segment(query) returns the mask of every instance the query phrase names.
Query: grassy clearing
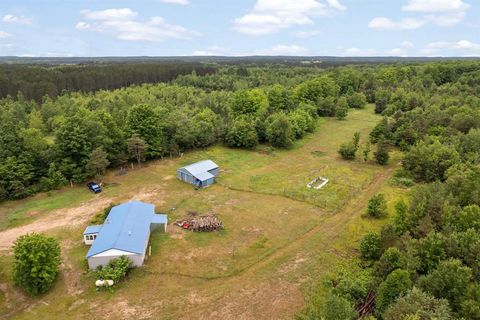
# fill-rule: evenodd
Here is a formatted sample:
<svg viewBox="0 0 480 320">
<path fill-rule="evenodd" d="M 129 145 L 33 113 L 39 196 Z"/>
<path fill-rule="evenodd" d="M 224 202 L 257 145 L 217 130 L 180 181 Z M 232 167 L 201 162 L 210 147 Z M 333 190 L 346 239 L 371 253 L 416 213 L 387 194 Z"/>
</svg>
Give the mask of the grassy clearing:
<svg viewBox="0 0 480 320">
<path fill-rule="evenodd" d="M 210 234 L 188 233 L 172 225 L 168 234 L 156 233 L 151 237 L 152 253 L 144 267 L 134 270 L 129 280 L 119 285 L 114 293 L 94 291 L 92 278 L 85 273 L 84 256 L 88 248 L 81 243 L 81 233 L 86 224 L 48 231 L 61 240 L 64 251 L 64 266 L 61 277 L 54 288 L 46 295 L 35 299 L 26 297 L 13 288 L 5 272 L 0 274 L 2 293 L 10 296 L 0 302 L 0 310 L 6 310 L 19 319 L 47 318 L 52 319 L 73 319 L 103 314 L 112 319 L 130 317 L 177 319 L 182 318 L 237 318 L 240 314 L 247 318 L 288 318 L 304 304 L 301 290 L 307 293 L 312 287 L 313 280 L 324 277 L 335 268 L 357 254 L 356 250 L 359 239 L 367 230 L 379 228 L 387 220 L 375 221 L 361 217 L 369 195 L 380 190 L 385 191 L 390 206 L 401 193 L 386 182 L 393 167 L 386 168 L 362 161 L 346 162 L 337 157 L 338 144 L 351 139 L 355 131 L 361 131 L 363 141 L 378 119 L 370 106 L 364 110 L 351 110 L 348 120 L 322 119 L 318 130 L 295 145 L 293 149 L 266 154 L 262 152 L 230 149 L 218 146 L 185 154 L 182 158 L 151 162 L 146 166 L 123 176 L 108 175 L 104 180 L 111 185 L 100 195 L 92 195 L 81 187 L 10 203 L 0 207 L 0 215 L 5 222 L 18 215 L 17 224 L 34 222 L 58 208 L 76 206 L 85 201 L 106 200 L 117 203 L 132 199 L 154 202 L 158 211 L 168 213 L 170 222 L 180 218 L 189 211 L 218 214 L 226 226 L 224 231 Z M 174 178 L 177 167 L 208 157 L 217 162 L 222 170 L 218 184 L 204 190 L 196 190 Z M 320 175 L 331 180 L 322 190 L 311 190 L 306 187 L 307 182 Z M 9 266 L 9 259 L 2 258 L 0 263 Z M 4 228 L 10 228 L 16 224 L 5 224 Z M 29 312 L 22 312 L 30 304 Z M 15 292 L 17 304 L 12 299 Z M 359 197 L 365 191 L 365 198 Z"/>
</svg>

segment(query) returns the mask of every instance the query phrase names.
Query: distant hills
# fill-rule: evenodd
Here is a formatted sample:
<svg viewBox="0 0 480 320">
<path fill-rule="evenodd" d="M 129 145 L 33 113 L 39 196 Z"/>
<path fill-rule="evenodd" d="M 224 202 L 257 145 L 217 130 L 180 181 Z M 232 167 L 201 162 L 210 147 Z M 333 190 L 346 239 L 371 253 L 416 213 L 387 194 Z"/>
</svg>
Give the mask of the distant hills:
<svg viewBox="0 0 480 320">
<path fill-rule="evenodd" d="M 0 58 L 0 64 L 50 64 L 54 65 L 63 64 L 91 64 L 114 63 L 133 63 L 172 62 L 200 62 L 213 63 L 236 64 L 240 63 L 267 64 L 271 63 L 292 64 L 325 64 L 329 65 L 334 64 L 369 63 L 384 63 L 407 62 L 460 60 L 479 60 L 480 57 L 345 57 L 323 56 L 238 56 L 234 57 L 228 56 L 177 56 L 159 57 L 147 56 L 125 57 L 30 57 L 4 56 Z"/>
</svg>

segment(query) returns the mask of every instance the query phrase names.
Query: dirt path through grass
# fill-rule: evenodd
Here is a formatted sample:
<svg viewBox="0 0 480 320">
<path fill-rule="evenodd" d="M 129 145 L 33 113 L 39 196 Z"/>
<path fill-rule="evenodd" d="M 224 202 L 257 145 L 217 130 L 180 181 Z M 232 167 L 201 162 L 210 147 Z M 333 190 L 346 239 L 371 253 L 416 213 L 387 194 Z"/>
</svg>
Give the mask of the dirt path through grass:
<svg viewBox="0 0 480 320">
<path fill-rule="evenodd" d="M 4 251 L 9 250 L 15 240 L 22 235 L 33 232 L 39 233 L 60 227 L 72 227 L 84 224 L 91 219 L 93 215 L 107 206 L 113 200 L 105 197 L 101 197 L 85 202 L 81 206 L 65 209 L 58 209 L 43 217 L 29 224 L 13 228 L 0 232 L 0 251 Z"/>
<path fill-rule="evenodd" d="M 383 171 L 374 178 L 358 196 L 349 201 L 343 209 L 332 215 L 328 215 L 314 227 L 301 236 L 275 251 L 265 258 L 239 272 L 235 275 L 211 281 L 211 287 L 216 285 L 230 287 L 230 294 L 216 297 L 214 301 L 196 307 L 193 313 L 189 313 L 188 319 L 207 319 L 221 315 L 223 319 L 248 319 L 252 310 L 248 308 L 242 308 L 238 306 L 251 306 L 256 305 L 255 319 L 271 319 L 271 314 L 276 314 L 283 318 L 288 318 L 287 314 L 300 307 L 303 303 L 303 297 L 296 286 L 278 280 L 272 281 L 276 274 L 270 274 L 268 278 L 261 281 L 252 283 L 252 279 L 258 279 L 262 271 L 277 267 L 286 259 L 294 258 L 299 250 L 313 237 L 319 240 L 318 245 L 325 244 L 325 250 L 329 251 L 328 245 L 334 243 L 343 233 L 350 222 L 363 213 L 369 199 L 378 192 L 391 176 L 397 165 L 393 165 Z M 280 307 L 277 302 L 281 302 L 284 313 L 279 315 L 276 309 Z M 279 290 L 265 290 L 269 287 L 283 288 Z M 247 289 L 248 294 L 241 294 Z M 257 300 L 261 296 L 261 301 Z"/>
</svg>

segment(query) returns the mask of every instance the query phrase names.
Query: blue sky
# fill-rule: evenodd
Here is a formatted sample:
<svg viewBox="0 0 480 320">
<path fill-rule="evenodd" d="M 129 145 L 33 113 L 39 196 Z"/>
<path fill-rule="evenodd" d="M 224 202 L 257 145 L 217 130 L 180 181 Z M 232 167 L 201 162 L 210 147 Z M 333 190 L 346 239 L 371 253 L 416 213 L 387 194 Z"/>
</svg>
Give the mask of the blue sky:
<svg viewBox="0 0 480 320">
<path fill-rule="evenodd" d="M 0 5 L 0 55 L 37 56 L 140 56 L 207 55 L 314 55 L 361 56 L 480 56 L 480 1 L 476 0 L 134 0 L 1 0 Z"/>
</svg>

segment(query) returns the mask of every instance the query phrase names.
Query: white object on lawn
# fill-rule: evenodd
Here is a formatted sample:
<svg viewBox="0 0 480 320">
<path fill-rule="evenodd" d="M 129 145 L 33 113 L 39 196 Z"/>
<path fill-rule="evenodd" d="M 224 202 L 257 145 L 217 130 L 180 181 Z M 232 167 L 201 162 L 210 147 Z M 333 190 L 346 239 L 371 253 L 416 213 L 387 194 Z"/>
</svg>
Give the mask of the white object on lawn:
<svg viewBox="0 0 480 320">
<path fill-rule="evenodd" d="M 319 189 L 320 189 L 328 183 L 330 181 L 326 178 L 322 177 L 317 177 L 309 183 L 307 185 L 308 188 Z M 319 182 L 320 180 L 321 182 L 319 185 L 315 186 L 313 186 Z"/>
</svg>

